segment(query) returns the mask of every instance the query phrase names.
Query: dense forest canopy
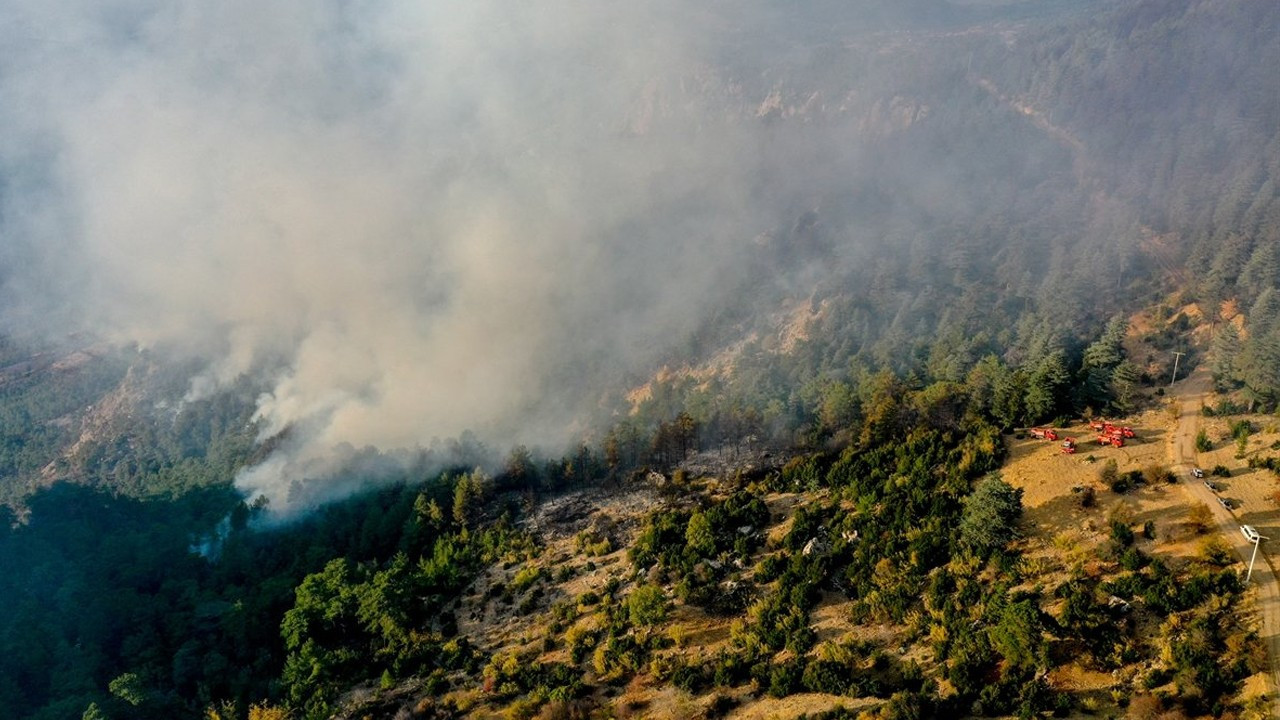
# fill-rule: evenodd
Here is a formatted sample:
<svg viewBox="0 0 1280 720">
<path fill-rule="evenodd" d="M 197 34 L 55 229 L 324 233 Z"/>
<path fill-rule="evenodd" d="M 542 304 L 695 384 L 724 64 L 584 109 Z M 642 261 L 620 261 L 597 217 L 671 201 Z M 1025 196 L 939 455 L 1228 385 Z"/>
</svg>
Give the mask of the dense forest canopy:
<svg viewBox="0 0 1280 720">
<path fill-rule="evenodd" d="M 0 76 L 0 272 L 0 568 L 0 710 L 19 718 L 327 718 L 358 688 L 434 698 L 472 688 L 516 717 L 573 709 L 640 676 L 696 693 L 751 686 L 773 698 L 808 692 L 880 699 L 882 717 L 1027 714 L 1073 707 L 1044 681 L 1053 660 L 1079 657 L 1107 672 L 1139 654 L 1136 625 L 1108 596 L 1183 618 L 1196 642 L 1169 630 L 1167 657 L 1151 681 L 1173 682 L 1186 712 L 1220 712 L 1257 661 L 1246 630 L 1225 609 L 1243 586 L 1212 557 L 1183 569 L 1143 555 L 1124 521 L 1113 524 L 1109 554 L 1124 576 L 1029 589 L 1017 545 L 1021 495 L 998 476 L 1004 432 L 1067 418 L 1132 412 L 1172 371 L 1206 364 L 1218 387 L 1269 413 L 1280 404 L 1280 58 L 1280 4 L 1257 1 L 799 3 L 762 0 L 688 8 L 554 5 L 541 13 L 489 3 L 351 8 L 334 3 L 263 18 L 253 2 L 216 11 L 134 2 L 94 13 L 74 2 L 16 4 Z M 617 581 L 566 602 L 552 588 L 586 570 L 554 570 L 530 519 L 541 499 L 597 487 L 620 493 L 657 475 L 664 504 L 645 514 Z M 484 591 L 514 614 L 548 613 L 556 662 L 487 651 L 466 634 L 461 599 L 497 566 L 513 575 Z M 811 613 L 830 594 L 853 600 L 856 620 L 910 627 L 936 663 L 891 657 L 872 645 L 817 643 Z M 677 608 L 742 619 L 711 667 L 684 663 L 659 628 Z M 617 552 L 620 534 L 589 529 L 576 542 L 585 559 Z M 691 483 L 690 459 L 715 457 L 722 483 Z M 779 525 L 765 499 L 792 492 L 807 498 Z M 82 52 L 40 32 L 61 10 Z M 417 718 L 462 711 L 424 700 Z"/>
</svg>

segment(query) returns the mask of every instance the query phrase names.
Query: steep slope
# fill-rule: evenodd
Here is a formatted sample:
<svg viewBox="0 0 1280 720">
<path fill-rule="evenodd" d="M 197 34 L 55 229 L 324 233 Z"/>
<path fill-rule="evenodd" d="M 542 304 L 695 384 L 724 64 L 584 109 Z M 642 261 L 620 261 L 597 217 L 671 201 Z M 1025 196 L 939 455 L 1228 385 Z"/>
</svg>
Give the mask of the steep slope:
<svg viewBox="0 0 1280 720">
<path fill-rule="evenodd" d="M 1116 3 L 868 3 L 872 17 L 835 2 L 816 5 L 717 2 L 696 11 L 711 36 L 701 63 L 646 72 L 645 82 L 611 89 L 608 120 L 589 129 L 618 141 L 619 155 L 539 164 L 540 145 L 521 135 L 512 153 L 558 221 L 555 236 L 610 239 L 509 258 L 500 244 L 462 253 L 476 268 L 515 267 L 462 299 L 488 320 L 398 352 L 451 297 L 452 278 L 422 279 L 390 252 L 397 300 L 320 320 L 322 343 L 290 324 L 270 335 L 268 356 L 235 381 L 159 350 L 126 361 L 47 358 L 2 347 L 3 500 L 30 503 L 30 517 L 0 516 L 1 589 L 13 608 L 0 622 L 0 704 L 27 718 L 311 717 L 760 716 L 764 714 L 899 717 L 1111 712 L 1262 715 L 1265 656 L 1238 563 L 1185 512 L 1146 434 L 1134 448 L 1065 454 L 1018 437 L 1025 426 L 1052 422 L 1082 433 L 1086 417 L 1158 411 L 1175 354 L 1246 408 L 1271 412 L 1280 400 L 1280 204 L 1276 200 L 1280 96 L 1269 73 L 1280 61 L 1275 3 L 1139 0 Z M 486 434 L 444 438 L 420 418 L 447 415 L 410 381 L 440 350 L 451 362 L 429 389 L 489 379 L 451 414 L 507 407 Z M 379 276 L 356 263 L 329 268 L 319 296 L 346 310 L 343 279 L 384 301 Z M 1006 485 L 990 475 L 1006 454 L 1056 470 L 1019 525 L 1023 466 L 1009 465 Z M 450 158 L 432 171 L 511 178 L 498 146 Z M 576 222 L 600 209 L 557 194 L 557 173 L 611 190 L 603 226 Z M 309 356 L 314 404 L 276 426 L 262 408 L 289 409 L 302 345 Z M 271 504 L 233 488 L 233 478 L 296 460 L 295 473 L 277 475 Z M 653 161 L 640 204 L 606 167 Z M 646 150 L 698 147 L 723 135 L 732 142 L 711 160 Z M 547 309 L 569 307 L 547 337 L 533 331 Z M 1159 512 L 1139 518 L 1116 512 L 1134 498 Z M 361 334 L 387 318 L 400 335 Z M 535 355 L 550 375 L 518 372 Z M 256 322 L 274 308 L 243 303 Z M 1077 526 L 1038 523 L 1054 511 Z M 571 52 L 549 66 L 583 66 Z M 271 523 L 286 504 L 295 524 Z M 702 223 L 733 210 L 729 224 Z"/>
</svg>

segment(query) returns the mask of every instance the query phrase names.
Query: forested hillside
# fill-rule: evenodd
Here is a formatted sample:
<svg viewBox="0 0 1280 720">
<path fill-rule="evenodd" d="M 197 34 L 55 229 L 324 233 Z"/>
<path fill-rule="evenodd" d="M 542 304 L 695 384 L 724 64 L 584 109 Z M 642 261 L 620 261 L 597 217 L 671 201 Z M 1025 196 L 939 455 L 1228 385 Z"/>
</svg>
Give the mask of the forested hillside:
<svg viewBox="0 0 1280 720">
<path fill-rule="evenodd" d="M 1090 545 L 1046 560 L 1001 465 L 1023 428 L 1156 409 L 1172 374 L 1203 368 L 1253 412 L 1280 407 L 1280 85 L 1280 4 L 1258 0 L 936 3 L 709 3 L 689 20 L 707 31 L 698 65 L 651 69 L 608 115 L 619 165 L 666 145 L 684 149 L 730 138 L 726 156 L 653 172 L 634 213 L 609 195 L 600 227 L 561 222 L 556 232 L 609 235 L 598 253 L 533 252 L 483 290 L 514 284 L 528 302 L 567 307 L 568 330 L 524 335 L 539 311 L 461 332 L 446 367 L 486 371 L 438 378 L 476 393 L 449 409 L 508 407 L 510 416 L 446 437 L 403 407 L 426 403 L 392 382 L 402 368 L 436 361 L 422 347 L 352 347 L 352 326 L 378 326 L 400 309 L 388 301 L 350 315 L 238 328 L 202 308 L 191 316 L 227 332 L 228 363 L 206 362 L 179 342 L 110 342 L 88 335 L 13 331 L 0 352 L 0 715 L 33 719 L 138 719 L 727 717 L 750 711 L 825 718 L 1024 717 L 1102 712 L 1263 717 L 1245 682 L 1268 665 L 1256 631 L 1239 609 L 1249 592 L 1219 544 L 1174 558 L 1159 544 L 1208 532 L 1203 521 L 1165 528 L 1116 513 L 1090 518 Z M 612 328 L 570 300 L 610 283 L 576 274 L 599 258 L 643 270 L 598 304 L 625 319 Z M 32 176 L 28 151 L 0 155 L 0 231 L 30 227 L 11 197 Z M 458 176 L 501 176 L 507 168 L 468 156 L 433 157 L 432 175 L 460 197 Z M 452 278 L 410 278 L 393 274 L 423 309 L 451 305 Z M 1161 466 L 1118 477 L 1113 464 L 1104 486 L 1158 493 L 1173 477 Z M 353 417 L 394 428 L 387 445 L 347 441 Z M 6 296 L 30 281 L 22 252 L 4 251 Z M 540 376 L 517 362 L 559 345 L 565 359 Z M 546 172 L 540 203 L 569 218 L 571 203 Z M 724 169 L 726 185 L 687 195 L 673 177 L 711 178 Z M 301 366 L 289 343 L 351 364 Z M 692 272 L 704 236 L 720 234 L 704 273 Z M 245 481 L 284 465 L 281 491 Z M 1112 679 L 1105 692 L 1075 684 L 1065 672 Z M 324 374 L 335 374 L 318 396 L 288 394 Z M 1070 507 L 1099 514 L 1092 489 L 1080 489 Z M 235 342 L 258 332 L 271 340 L 241 357 Z M 714 228 L 702 220 L 729 207 L 742 215 Z M 467 104 L 438 111 L 474 120 L 485 113 Z M 359 369 L 382 363 L 394 369 L 367 381 Z M 496 264 L 496 245 L 466 260 Z M 531 140 L 522 163 L 546 149 Z M 412 337 L 409 320 L 386 324 Z"/>
</svg>

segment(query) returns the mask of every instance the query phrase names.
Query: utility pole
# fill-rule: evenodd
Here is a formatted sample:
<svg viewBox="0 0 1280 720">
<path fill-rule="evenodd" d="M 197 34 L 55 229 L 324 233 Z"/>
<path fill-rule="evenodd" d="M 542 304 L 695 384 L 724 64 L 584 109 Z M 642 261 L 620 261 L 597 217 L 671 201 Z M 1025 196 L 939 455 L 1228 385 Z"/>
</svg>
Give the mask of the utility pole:
<svg viewBox="0 0 1280 720">
<path fill-rule="evenodd" d="M 1253 544 L 1254 548 L 1252 553 L 1246 578 L 1246 583 L 1248 583 L 1251 577 L 1260 542 L 1269 538 L 1259 535 L 1253 527 L 1249 525 L 1242 525 L 1240 528 L 1243 535 Z"/>
<path fill-rule="evenodd" d="M 1181 356 L 1185 354 L 1184 352 L 1175 352 L 1175 364 L 1173 370 L 1173 374 L 1171 379 L 1170 388 L 1176 381 L 1176 375 L 1179 361 Z"/>
</svg>

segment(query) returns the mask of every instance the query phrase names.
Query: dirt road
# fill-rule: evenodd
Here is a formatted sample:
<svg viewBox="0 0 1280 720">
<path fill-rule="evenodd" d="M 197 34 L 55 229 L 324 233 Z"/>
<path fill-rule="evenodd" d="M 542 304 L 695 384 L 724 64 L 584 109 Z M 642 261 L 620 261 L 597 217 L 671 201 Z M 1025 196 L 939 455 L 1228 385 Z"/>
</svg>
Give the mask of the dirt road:
<svg viewBox="0 0 1280 720">
<path fill-rule="evenodd" d="M 1266 500 L 1252 495 L 1238 498 L 1238 493 L 1228 492 L 1222 493 L 1243 502 L 1236 510 L 1228 510 L 1219 503 L 1219 495 L 1208 488 L 1202 481 L 1191 476 L 1191 468 L 1198 466 L 1194 440 L 1200 424 L 1202 404 L 1211 382 L 1207 371 L 1199 370 L 1174 386 L 1173 397 L 1178 402 L 1179 417 L 1176 429 L 1169 437 L 1168 452 L 1172 470 L 1178 475 L 1180 486 L 1192 502 L 1202 502 L 1209 506 L 1219 529 L 1247 566 L 1254 547 L 1239 530 L 1242 522 L 1254 522 L 1248 515 L 1261 514 Z M 1273 692 L 1280 687 L 1280 589 L 1277 585 L 1275 571 L 1267 554 L 1268 546 L 1280 539 L 1270 527 L 1254 524 L 1260 533 L 1274 539 L 1270 542 L 1263 542 L 1254 565 L 1251 582 L 1258 590 L 1258 605 L 1261 616 L 1261 634 L 1270 658 Z M 1277 706 L 1272 716 L 1280 716 L 1280 695 L 1277 695 Z"/>
</svg>

